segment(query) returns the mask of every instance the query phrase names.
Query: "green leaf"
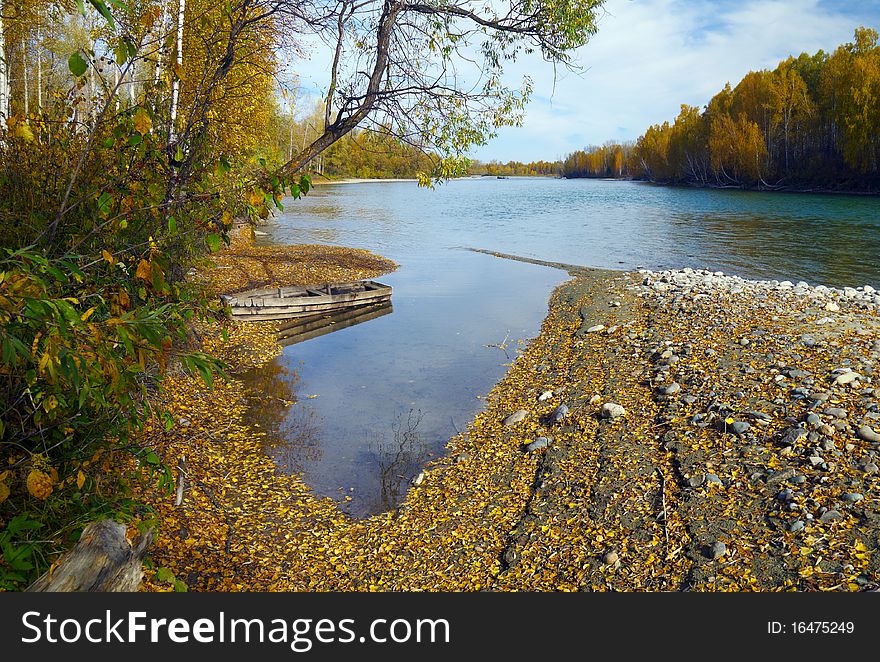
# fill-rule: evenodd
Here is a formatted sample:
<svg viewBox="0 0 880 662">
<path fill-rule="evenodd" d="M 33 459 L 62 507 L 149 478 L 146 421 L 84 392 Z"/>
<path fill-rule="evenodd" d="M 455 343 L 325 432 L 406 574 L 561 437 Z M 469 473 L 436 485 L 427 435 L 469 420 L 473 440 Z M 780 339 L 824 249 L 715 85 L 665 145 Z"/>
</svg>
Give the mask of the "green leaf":
<svg viewBox="0 0 880 662">
<path fill-rule="evenodd" d="M 156 573 L 156 580 L 163 582 L 171 582 L 175 580 L 174 574 L 172 570 L 166 567 L 160 567 Z"/>
<path fill-rule="evenodd" d="M 123 38 L 120 38 L 114 47 L 114 52 L 116 63 L 121 66 L 125 63 L 128 58 L 129 51 L 128 46 Z"/>
<path fill-rule="evenodd" d="M 153 451 L 149 451 L 145 456 L 145 460 L 148 464 L 152 465 L 157 466 L 161 464 L 161 462 L 159 458 Z"/>
<path fill-rule="evenodd" d="M 110 206 L 113 201 L 113 197 L 109 192 L 105 191 L 98 197 L 97 204 L 100 212 L 105 213 L 105 214 L 110 211 Z"/>
<path fill-rule="evenodd" d="M 89 2 L 107 21 L 111 28 L 115 28 L 115 21 L 109 9 L 105 3 L 101 0 L 89 0 Z"/>
<path fill-rule="evenodd" d="M 143 139 L 140 133 L 134 133 L 129 136 L 128 141 L 129 146 L 133 147 L 139 145 Z"/>
<path fill-rule="evenodd" d="M 77 51 L 68 58 L 68 65 L 71 72 L 77 77 L 79 77 L 85 74 L 88 68 L 88 63 Z"/>
<path fill-rule="evenodd" d="M 211 252 L 215 252 L 220 249 L 221 240 L 220 235 L 213 233 L 206 236 L 205 240 Z"/>
<path fill-rule="evenodd" d="M 176 234 L 178 230 L 176 221 L 174 217 L 168 217 L 168 230 L 170 234 Z"/>
</svg>

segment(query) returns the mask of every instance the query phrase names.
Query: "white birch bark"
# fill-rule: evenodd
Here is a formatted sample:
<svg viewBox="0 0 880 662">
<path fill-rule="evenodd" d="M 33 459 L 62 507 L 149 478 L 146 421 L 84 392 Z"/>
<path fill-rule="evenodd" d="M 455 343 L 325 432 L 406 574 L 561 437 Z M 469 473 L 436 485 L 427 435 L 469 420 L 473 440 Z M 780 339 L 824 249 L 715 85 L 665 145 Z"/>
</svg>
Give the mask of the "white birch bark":
<svg viewBox="0 0 880 662">
<path fill-rule="evenodd" d="M 170 112 L 169 143 L 171 144 L 175 143 L 177 139 L 176 124 L 179 102 L 180 86 L 180 82 L 178 74 L 183 64 L 183 32 L 185 12 L 185 0 L 179 0 L 176 28 L 177 32 L 176 37 L 176 61 L 177 71 L 173 72 L 172 81 L 172 95 Z"/>
<path fill-rule="evenodd" d="M 163 65 L 163 56 L 165 53 L 165 31 L 168 21 L 168 9 L 166 4 L 163 8 L 159 26 L 156 33 L 157 37 L 157 46 L 156 65 L 154 75 L 154 85 L 158 84 L 160 79 Z"/>
<path fill-rule="evenodd" d="M 37 109 L 38 113 L 42 113 L 42 48 L 41 31 L 37 30 L 37 49 L 36 53 L 37 57 Z"/>
<path fill-rule="evenodd" d="M 29 113 L 29 79 L 26 42 L 24 38 L 21 41 L 23 76 L 23 96 L 24 116 L 27 117 Z"/>
<path fill-rule="evenodd" d="M 3 0 L 0 0 L 0 128 L 3 128 L 8 117 L 9 103 L 9 90 L 8 69 L 6 55 L 6 48 L 2 16 L 3 8 Z"/>
</svg>

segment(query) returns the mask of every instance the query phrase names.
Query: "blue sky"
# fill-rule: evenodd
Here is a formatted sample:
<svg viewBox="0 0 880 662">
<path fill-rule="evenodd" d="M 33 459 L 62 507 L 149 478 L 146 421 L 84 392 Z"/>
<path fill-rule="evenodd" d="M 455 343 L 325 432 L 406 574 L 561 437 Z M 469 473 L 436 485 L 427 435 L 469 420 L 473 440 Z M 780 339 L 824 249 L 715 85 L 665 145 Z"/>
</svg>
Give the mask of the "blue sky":
<svg viewBox="0 0 880 662">
<path fill-rule="evenodd" d="M 728 81 L 735 85 L 747 71 L 773 67 L 790 54 L 830 50 L 852 39 L 853 30 L 861 24 L 880 30 L 880 0 L 834 2 L 821 0 L 607 0 L 596 36 L 576 54 L 580 72 L 558 71 L 554 86 L 553 68 L 538 58 L 521 60 L 507 69 L 508 82 L 515 87 L 525 74 L 534 81 L 534 94 L 523 127 L 506 129 L 488 145 L 477 150 L 472 156 L 484 160 L 553 160 L 586 145 L 637 138 L 648 125 L 676 117 L 681 103 L 702 106 Z"/>
</svg>

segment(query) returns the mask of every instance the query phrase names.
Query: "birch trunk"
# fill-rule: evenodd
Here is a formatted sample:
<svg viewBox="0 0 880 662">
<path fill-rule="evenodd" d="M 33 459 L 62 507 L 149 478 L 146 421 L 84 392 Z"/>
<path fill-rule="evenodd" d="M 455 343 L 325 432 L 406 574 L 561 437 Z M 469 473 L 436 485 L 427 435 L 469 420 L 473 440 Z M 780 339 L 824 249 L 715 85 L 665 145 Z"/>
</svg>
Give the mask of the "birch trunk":
<svg viewBox="0 0 880 662">
<path fill-rule="evenodd" d="M 154 74 L 154 85 L 159 82 L 163 65 L 163 56 L 165 52 L 165 30 L 168 20 L 168 11 L 167 6 L 163 7 L 161 19 L 157 32 L 157 41 L 158 39 L 156 66 Z"/>
<path fill-rule="evenodd" d="M 37 30 L 37 80 L 37 109 L 38 113 L 42 113 L 42 50 L 41 31 Z"/>
<path fill-rule="evenodd" d="M 26 119 L 29 112 L 29 77 L 28 72 L 27 51 L 25 39 L 21 39 L 23 75 L 23 99 L 24 115 Z"/>
<path fill-rule="evenodd" d="M 179 0 L 176 28 L 176 71 L 173 72 L 172 81 L 172 95 L 170 113 L 169 140 L 169 144 L 175 143 L 177 139 L 176 124 L 179 103 L 180 85 L 179 73 L 183 63 L 183 33 L 185 10 L 185 0 Z"/>
<path fill-rule="evenodd" d="M 3 8 L 3 0 L 0 0 L 0 128 L 4 127 L 5 121 L 8 117 L 9 97 L 8 72 L 5 44 L 4 29 L 2 16 Z"/>
</svg>

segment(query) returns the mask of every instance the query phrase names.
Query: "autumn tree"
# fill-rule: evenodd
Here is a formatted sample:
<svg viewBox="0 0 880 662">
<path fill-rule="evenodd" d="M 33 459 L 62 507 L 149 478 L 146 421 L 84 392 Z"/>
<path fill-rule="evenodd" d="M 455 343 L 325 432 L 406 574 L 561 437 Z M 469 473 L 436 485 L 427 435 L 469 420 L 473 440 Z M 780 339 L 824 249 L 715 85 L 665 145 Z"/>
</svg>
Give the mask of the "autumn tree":
<svg viewBox="0 0 880 662">
<path fill-rule="evenodd" d="M 432 175 L 440 177 L 464 172 L 465 156 L 472 147 L 483 144 L 501 127 L 519 124 L 532 87 L 527 78 L 517 90 L 502 84 L 503 65 L 524 54 L 536 53 L 549 62 L 568 63 L 574 50 L 585 43 L 596 30 L 596 14 L 603 0 L 542 0 L 486 4 L 469 0 L 411 2 L 400 0 L 369 0 L 359 3 L 343 0 L 333 5 L 288 5 L 284 7 L 319 38 L 332 46 L 333 55 L 325 93 L 325 115 L 317 137 L 283 166 L 282 173 L 297 172 L 329 146 L 359 126 L 394 135 L 398 139 L 441 156 Z"/>
<path fill-rule="evenodd" d="M 733 88 L 728 82 L 702 110 L 685 104 L 675 122 L 651 126 L 637 141 L 621 176 L 664 182 L 702 185 L 749 186 L 776 189 L 784 187 L 878 191 L 878 133 L 880 129 L 880 49 L 874 29 L 858 28 L 853 41 L 838 48 L 830 55 L 823 51 L 787 58 L 774 69 L 750 72 Z M 565 176 L 602 176 L 597 161 L 604 157 L 596 147 L 571 153 L 565 162 Z"/>
</svg>

